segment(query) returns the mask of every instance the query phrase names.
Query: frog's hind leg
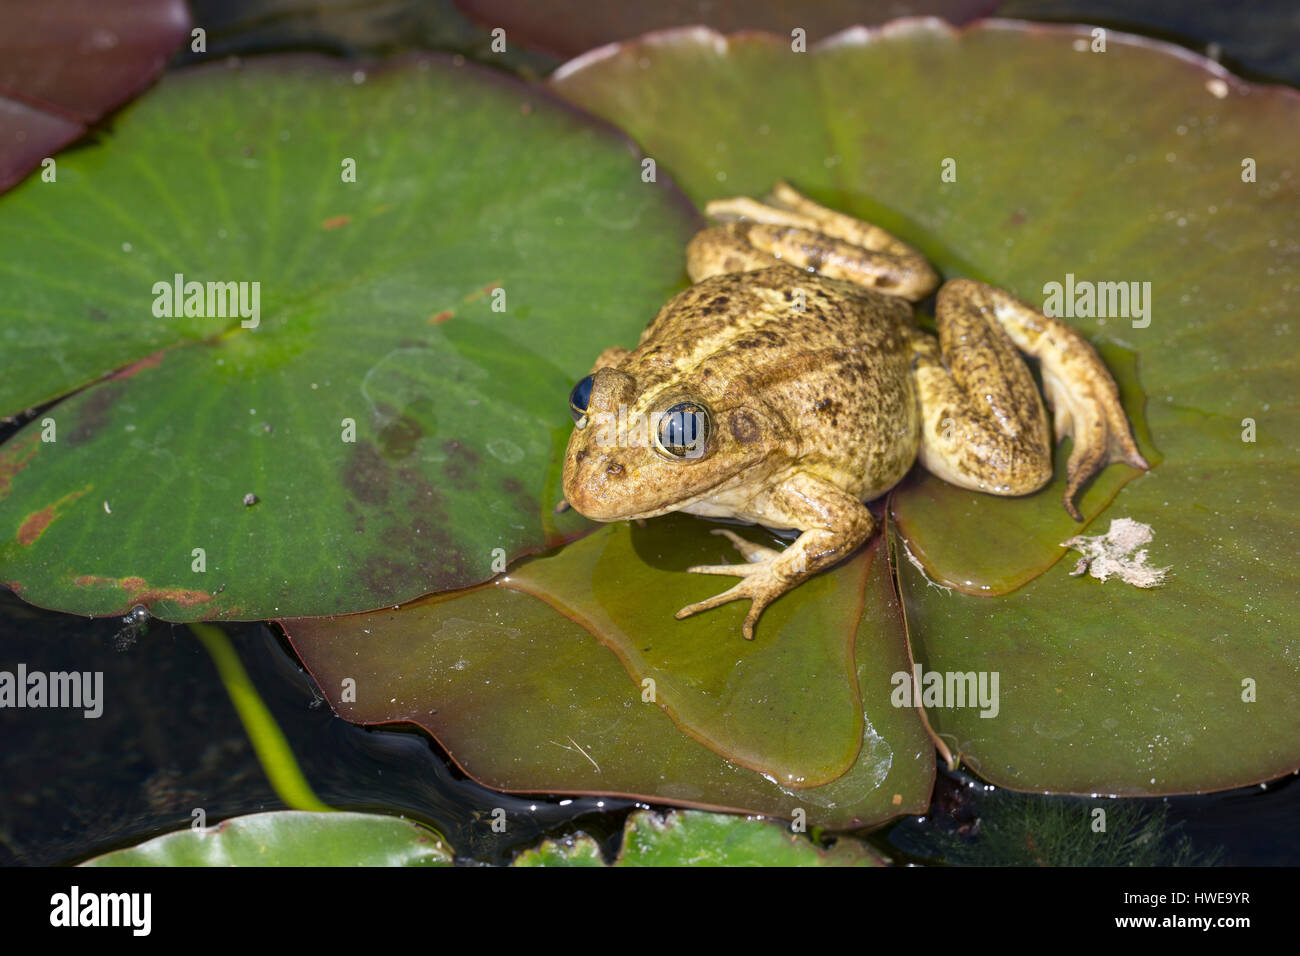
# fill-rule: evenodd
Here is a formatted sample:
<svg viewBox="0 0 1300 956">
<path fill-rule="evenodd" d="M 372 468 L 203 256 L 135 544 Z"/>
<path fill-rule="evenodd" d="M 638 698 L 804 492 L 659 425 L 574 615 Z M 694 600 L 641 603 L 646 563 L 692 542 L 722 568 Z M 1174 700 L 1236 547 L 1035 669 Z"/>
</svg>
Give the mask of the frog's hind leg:
<svg viewBox="0 0 1300 956">
<path fill-rule="evenodd" d="M 1064 506 L 1076 520 L 1083 520 L 1073 501 L 1078 491 L 1090 477 L 1110 462 L 1123 461 L 1143 470 L 1149 467 L 1137 448 L 1119 400 L 1118 389 L 1094 349 L 1068 325 L 1040 313 L 1001 290 L 973 280 L 950 280 L 940 291 L 935 309 L 940 341 L 914 333 L 914 363 L 922 414 L 921 462 L 933 474 L 960 486 L 1000 495 L 1025 495 L 1043 486 L 1051 478 L 1052 452 L 1044 409 L 1029 371 L 1016 349 L 1040 359 L 1045 393 L 1055 413 L 1057 439 L 1069 433 L 1075 442 L 1068 464 Z"/>
<path fill-rule="evenodd" d="M 938 286 L 938 276 L 921 252 L 877 226 L 820 206 L 781 181 L 765 203 L 742 197 L 711 201 L 706 208 L 708 216 L 725 224 L 698 233 L 688 248 L 688 269 L 694 281 L 719 273 L 765 268 L 780 262 L 858 284 L 913 301 L 924 299 Z"/>
</svg>

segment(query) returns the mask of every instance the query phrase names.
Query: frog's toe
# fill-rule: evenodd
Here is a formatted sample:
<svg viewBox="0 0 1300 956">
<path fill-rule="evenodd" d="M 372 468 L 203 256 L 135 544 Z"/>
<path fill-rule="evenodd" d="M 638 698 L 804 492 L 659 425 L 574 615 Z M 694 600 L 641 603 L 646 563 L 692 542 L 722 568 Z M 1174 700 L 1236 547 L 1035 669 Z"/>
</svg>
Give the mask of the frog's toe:
<svg viewBox="0 0 1300 956">
<path fill-rule="evenodd" d="M 737 599 L 752 599 L 752 604 L 742 627 L 743 636 L 748 640 L 752 640 L 754 627 L 763 610 L 784 590 L 773 586 L 771 579 L 765 575 L 757 574 L 739 582 L 731 588 L 711 597 L 687 606 L 678 611 L 675 616 L 679 620 L 704 610 L 708 610 Z M 770 570 L 764 565 L 725 566 L 732 569 L 725 573 L 737 573 L 737 568 L 751 568 L 754 570 L 742 572 L 746 575 Z"/>
<path fill-rule="evenodd" d="M 779 557 L 781 552 L 771 548 L 751 542 L 726 529 L 714 529 L 711 533 L 717 535 L 721 535 L 728 538 L 746 560 L 754 563 L 770 561 Z"/>
<path fill-rule="evenodd" d="M 726 529 L 714 529 L 711 533 L 727 537 L 746 560 L 748 564 L 707 565 L 693 566 L 686 569 L 690 573 L 712 574 L 745 577 L 767 572 L 769 564 L 781 557 L 781 552 L 749 541 Z"/>
<path fill-rule="evenodd" d="M 1140 470 L 1149 470 L 1150 466 L 1137 447 L 1114 385 L 1108 380 L 1102 381 L 1098 387 L 1074 390 L 1059 386 L 1055 381 L 1047 380 L 1046 385 L 1057 418 L 1056 429 L 1058 439 L 1067 434 L 1073 438 L 1074 444 L 1067 466 L 1067 486 L 1063 496 L 1066 510 L 1077 520 L 1083 519 L 1074 502 L 1082 487 L 1091 477 L 1111 463 L 1122 462 Z"/>
<path fill-rule="evenodd" d="M 709 565 L 693 566 L 686 569 L 688 573 L 696 573 L 745 577 L 764 571 L 762 564 L 745 564 Z"/>
</svg>

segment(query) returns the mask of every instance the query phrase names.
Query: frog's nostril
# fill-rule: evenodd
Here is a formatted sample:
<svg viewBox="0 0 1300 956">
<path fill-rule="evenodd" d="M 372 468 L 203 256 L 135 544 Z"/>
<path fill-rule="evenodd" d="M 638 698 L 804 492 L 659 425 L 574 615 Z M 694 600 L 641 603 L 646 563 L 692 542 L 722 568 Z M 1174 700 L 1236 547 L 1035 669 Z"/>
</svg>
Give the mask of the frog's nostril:
<svg viewBox="0 0 1300 956">
<path fill-rule="evenodd" d="M 605 468 L 606 474 L 615 477 L 621 476 L 625 470 L 623 465 L 619 463 L 612 463 Z"/>
</svg>

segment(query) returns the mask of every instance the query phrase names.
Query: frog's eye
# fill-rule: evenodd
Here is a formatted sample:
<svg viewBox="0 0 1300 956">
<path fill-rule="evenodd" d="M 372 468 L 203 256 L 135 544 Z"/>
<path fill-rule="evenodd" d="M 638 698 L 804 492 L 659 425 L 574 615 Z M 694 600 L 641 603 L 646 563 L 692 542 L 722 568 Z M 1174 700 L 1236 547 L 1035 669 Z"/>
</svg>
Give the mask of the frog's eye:
<svg viewBox="0 0 1300 956">
<path fill-rule="evenodd" d="M 661 416 L 655 432 L 655 436 L 660 449 L 671 457 L 682 459 L 693 459 L 703 456 L 710 430 L 710 417 L 707 409 L 698 403 L 686 401 L 672 405 Z"/>
<path fill-rule="evenodd" d="M 585 428 L 587 421 L 586 414 L 592 392 L 594 376 L 588 375 L 577 383 L 572 390 L 569 399 L 570 411 L 573 419 L 578 428 Z"/>
</svg>

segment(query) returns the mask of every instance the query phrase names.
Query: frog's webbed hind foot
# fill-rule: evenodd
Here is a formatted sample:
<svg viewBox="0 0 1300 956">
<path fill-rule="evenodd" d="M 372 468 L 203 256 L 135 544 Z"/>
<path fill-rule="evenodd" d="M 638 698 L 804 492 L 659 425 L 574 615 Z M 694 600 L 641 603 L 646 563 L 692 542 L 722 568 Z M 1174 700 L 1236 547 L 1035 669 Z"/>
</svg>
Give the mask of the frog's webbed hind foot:
<svg viewBox="0 0 1300 956">
<path fill-rule="evenodd" d="M 875 523 L 869 510 L 853 496 L 812 476 L 798 474 L 770 496 L 762 513 L 777 527 L 805 527 L 797 539 L 782 552 L 753 543 L 728 530 L 716 528 L 713 532 L 729 539 L 747 560 L 747 564 L 694 566 L 686 570 L 695 573 L 737 576 L 743 579 L 726 591 L 681 609 L 676 615 L 678 619 L 740 599 L 752 599 L 752 604 L 742 628 L 745 639 L 753 639 L 754 626 L 765 608 L 782 595 L 815 574 L 835 564 L 854 551 L 871 536 Z"/>
<path fill-rule="evenodd" d="M 688 270 L 694 282 L 711 275 L 770 267 L 780 262 L 858 284 L 915 302 L 925 298 L 938 286 L 938 275 L 920 251 L 875 225 L 826 208 L 805 197 L 784 182 L 779 182 L 765 203 L 742 197 L 711 201 L 706 208 L 708 216 L 725 224 L 702 231 L 693 239 L 687 250 Z"/>
<path fill-rule="evenodd" d="M 692 566 L 686 570 L 692 573 L 738 576 L 743 579 L 728 590 L 683 608 L 674 615 L 679 619 L 740 599 L 752 599 L 752 604 L 742 627 L 744 637 L 752 641 L 754 627 L 763 610 L 778 597 L 796 585 L 799 579 L 782 573 L 779 565 L 783 552 L 752 543 L 725 529 L 715 529 L 712 533 L 726 536 L 750 563 L 744 564 Z"/>
<path fill-rule="evenodd" d="M 1064 322 L 1046 316 L 1001 290 L 970 279 L 946 282 L 936 304 L 939 349 L 929 337 L 916 334 L 915 359 L 923 422 L 921 458 L 926 468 L 950 483 L 994 494 L 1017 495 L 1035 491 L 1051 478 L 1051 451 L 1043 408 L 1028 370 L 1015 349 L 1040 359 L 1044 389 L 1055 414 L 1057 440 L 1069 434 L 1075 443 L 1068 463 L 1064 507 L 1077 520 L 1083 519 L 1073 501 L 1084 483 L 1109 463 L 1122 461 L 1141 469 L 1150 468 L 1135 444 L 1112 377 L 1091 345 Z"/>
</svg>

